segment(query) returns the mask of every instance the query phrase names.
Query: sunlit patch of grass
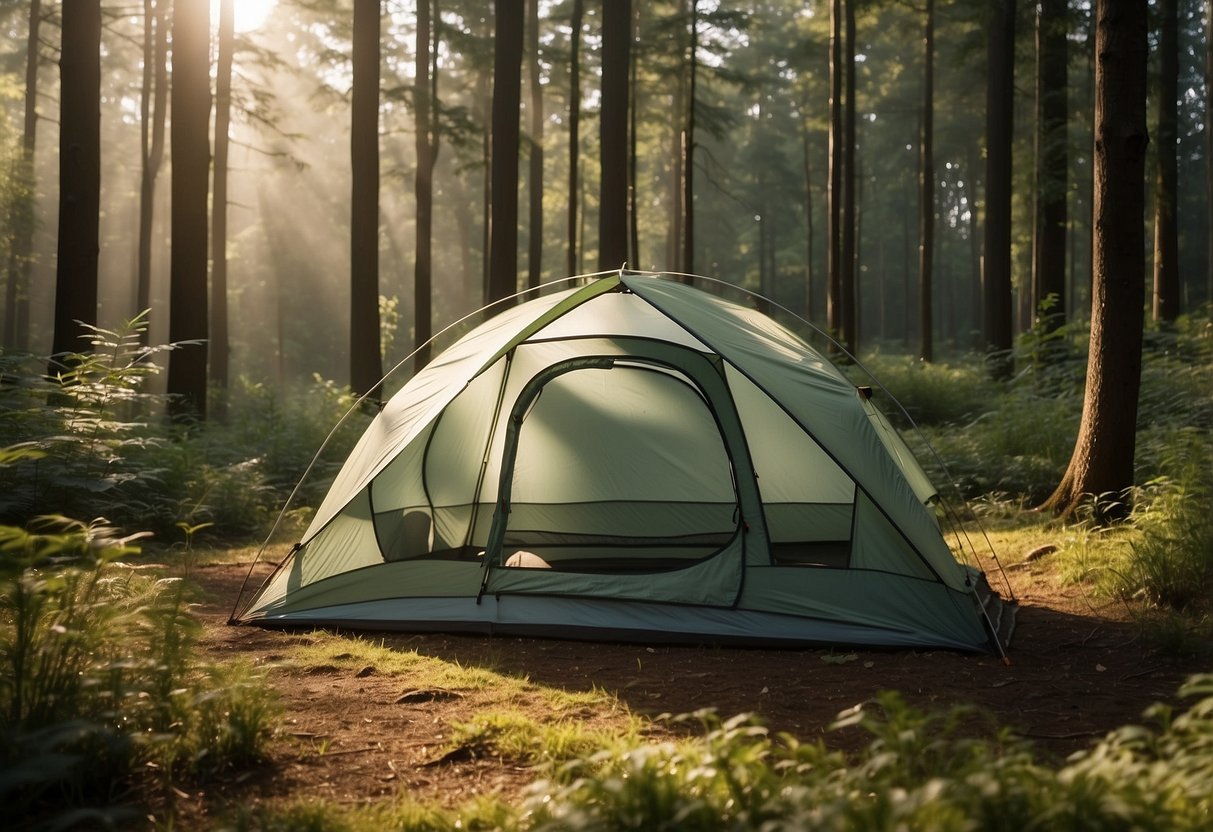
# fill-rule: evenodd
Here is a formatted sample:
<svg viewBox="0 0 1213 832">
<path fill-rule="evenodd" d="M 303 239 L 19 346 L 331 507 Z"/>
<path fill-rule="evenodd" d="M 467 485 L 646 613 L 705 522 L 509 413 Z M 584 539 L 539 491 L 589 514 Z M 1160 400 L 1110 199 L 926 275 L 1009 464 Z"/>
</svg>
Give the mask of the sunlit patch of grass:
<svg viewBox="0 0 1213 832">
<path fill-rule="evenodd" d="M 582 691 L 538 684 L 523 676 L 497 671 L 488 667 L 472 666 L 424 655 L 414 650 L 402 650 L 387 646 L 383 640 L 335 635 L 316 631 L 305 642 L 292 647 L 279 662 L 281 666 L 301 670 L 319 667 L 335 667 L 355 672 L 372 666 L 378 675 L 406 677 L 412 688 L 446 690 L 467 694 L 474 693 L 487 702 L 511 702 L 523 697 L 535 698 L 553 715 L 569 714 L 589 708 L 617 713 L 621 719 L 629 719 L 626 706 L 615 697 L 600 688 Z"/>
<path fill-rule="evenodd" d="M 425 804 L 406 798 L 369 806 L 349 807 L 313 801 L 302 801 L 240 810 L 229 818 L 224 828 L 239 832 L 381 832 L 388 829 L 397 832 L 449 832 L 453 830 L 467 830 L 471 832 L 507 832 L 525 827 L 516 809 L 496 799 L 481 797 L 456 808 Z"/>
<path fill-rule="evenodd" d="M 448 745 L 449 749 L 466 749 L 477 757 L 501 757 L 528 764 L 565 761 L 584 756 L 619 742 L 634 744 L 639 743 L 643 727 L 637 717 L 622 721 L 612 720 L 596 725 L 578 717 L 537 720 L 517 710 L 494 710 L 479 714 L 469 722 L 456 724 Z"/>
</svg>

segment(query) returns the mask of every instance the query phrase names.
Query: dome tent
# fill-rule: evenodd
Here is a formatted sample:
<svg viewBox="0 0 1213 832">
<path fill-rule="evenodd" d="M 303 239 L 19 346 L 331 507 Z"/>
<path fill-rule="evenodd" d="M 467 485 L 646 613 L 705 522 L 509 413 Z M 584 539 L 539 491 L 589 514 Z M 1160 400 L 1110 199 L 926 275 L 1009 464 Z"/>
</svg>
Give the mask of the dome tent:
<svg viewBox="0 0 1213 832">
<path fill-rule="evenodd" d="M 530 301 L 494 316 L 441 353 L 389 400 L 357 443 L 300 541 L 235 620 L 267 626 L 322 626 L 670 641 L 942 647 L 1002 651 L 1001 603 L 977 570 L 957 563 L 928 504 L 935 492 L 900 438 L 869 401 L 829 360 L 784 326 L 759 312 L 670 279 L 621 272 Z"/>
</svg>

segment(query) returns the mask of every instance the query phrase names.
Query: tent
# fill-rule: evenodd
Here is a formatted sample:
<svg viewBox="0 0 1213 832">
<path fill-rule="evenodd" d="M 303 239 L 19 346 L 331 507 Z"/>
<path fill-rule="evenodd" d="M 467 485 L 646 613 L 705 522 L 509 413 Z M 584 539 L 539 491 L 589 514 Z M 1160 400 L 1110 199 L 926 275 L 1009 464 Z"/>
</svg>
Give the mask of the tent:
<svg viewBox="0 0 1213 832">
<path fill-rule="evenodd" d="M 514 307 L 487 320 L 436 357 L 383 406 L 353 450 L 302 538 L 234 621 L 281 627 L 314 626 L 531 635 L 642 641 L 949 648 L 1001 652 L 1007 638 L 999 599 L 979 571 L 956 561 L 931 506 L 936 492 L 900 437 L 857 386 L 799 335 L 757 310 L 661 276 L 622 272 L 594 278 Z"/>
</svg>

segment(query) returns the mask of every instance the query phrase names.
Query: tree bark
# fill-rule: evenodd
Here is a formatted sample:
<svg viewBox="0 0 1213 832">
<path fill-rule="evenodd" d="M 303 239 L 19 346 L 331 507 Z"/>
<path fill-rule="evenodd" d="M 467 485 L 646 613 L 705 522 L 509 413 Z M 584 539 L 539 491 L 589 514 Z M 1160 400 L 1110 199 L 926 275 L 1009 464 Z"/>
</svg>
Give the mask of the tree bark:
<svg viewBox="0 0 1213 832">
<path fill-rule="evenodd" d="M 14 193 L 9 215 L 10 229 L 13 236 L 9 257 L 5 297 L 5 315 L 3 341 L 5 347 L 23 352 L 29 350 L 29 293 L 35 224 L 36 182 L 35 158 L 37 121 L 38 69 L 40 50 L 39 36 L 42 12 L 40 0 L 32 0 L 30 5 L 26 54 L 23 126 L 21 146 L 15 161 L 13 181 Z"/>
<path fill-rule="evenodd" d="M 529 79 L 528 113 L 530 125 L 528 141 L 529 153 L 529 200 L 528 287 L 533 288 L 540 286 L 542 270 L 543 232 L 544 154 L 543 145 L 544 123 L 544 110 L 540 72 L 539 6 L 540 0 L 528 0 L 527 42 Z"/>
<path fill-rule="evenodd" d="M 415 244 L 414 304 L 414 370 L 419 371 L 429 363 L 431 357 L 429 341 L 432 336 L 432 234 L 433 178 L 437 149 L 437 135 L 431 110 L 431 39 L 433 35 L 430 0 L 418 0 L 417 7 L 415 78 L 414 95 L 415 145 L 417 164 L 415 183 L 416 213 Z"/>
<path fill-rule="evenodd" d="M 814 285 L 814 232 L 812 182 L 811 147 L 808 125 L 808 119 L 805 113 L 807 109 L 807 102 L 802 102 L 802 162 L 804 181 L 804 208 L 806 220 L 805 251 L 805 278 L 803 304 L 803 311 L 805 319 L 811 322 L 815 311 L 813 299 Z"/>
<path fill-rule="evenodd" d="M 919 205 L 919 284 L 920 358 L 927 363 L 934 360 L 933 330 L 933 267 L 935 224 L 934 117 L 934 81 L 935 13 L 934 0 L 926 0 L 924 38 L 924 94 L 921 127 L 919 181 L 920 190 Z"/>
<path fill-rule="evenodd" d="M 985 296 L 985 334 L 991 372 L 995 377 L 1006 378 L 1012 371 L 1013 317 L 1011 262 L 1011 217 L 1015 15 L 1015 0 L 990 0 L 991 25 L 988 43 L 986 136 L 987 141 L 983 287 Z"/>
<path fill-rule="evenodd" d="M 1178 168 L 1177 157 L 1178 75 L 1178 0 L 1160 0 L 1159 66 L 1157 156 L 1154 221 L 1153 319 L 1164 324 L 1172 324 L 1180 313 L 1180 291 L 1177 210 Z"/>
<path fill-rule="evenodd" d="M 1206 198 L 1206 227 L 1207 249 L 1206 278 L 1206 302 L 1213 309 L 1213 129 L 1205 128 L 1204 133 L 1206 172 L 1205 192 Z M 1205 94 L 1205 114 L 1213 113 L 1213 2 L 1207 1 L 1203 4 L 1206 24 L 1205 29 L 1205 53 L 1204 72 Z"/>
<path fill-rule="evenodd" d="M 640 86 L 638 62 L 634 54 L 629 61 L 629 85 L 630 95 L 628 142 L 628 262 L 634 268 L 641 268 L 639 236 L 639 198 L 637 184 L 638 160 L 638 115 L 641 105 L 638 99 Z M 634 8 L 630 37 L 634 43 L 639 41 L 642 7 L 638 4 Z"/>
<path fill-rule="evenodd" d="M 101 14 L 99 0 L 81 1 L 64 8 L 62 18 L 60 150 L 60 193 L 53 345 L 52 374 L 58 359 L 65 354 L 89 351 L 89 345 L 80 337 L 88 332 L 80 324 L 95 325 L 97 321 L 97 296 L 99 240 L 100 160 L 100 50 Z"/>
<path fill-rule="evenodd" d="M 829 76 L 830 89 L 829 104 L 828 173 L 827 198 L 827 329 L 833 337 L 840 337 L 842 333 L 842 258 L 841 241 L 843 162 L 842 75 L 842 29 L 843 21 L 842 0 L 832 0 L 830 9 Z"/>
<path fill-rule="evenodd" d="M 199 341 L 179 347 L 170 353 L 167 389 L 171 397 L 170 414 L 179 421 L 205 420 L 207 411 L 207 345 L 208 330 L 207 275 L 208 183 L 210 168 L 209 128 L 211 101 L 209 66 L 209 0 L 176 0 L 173 13 L 171 106 L 172 110 L 171 150 L 172 162 L 171 187 L 170 340 L 175 343 Z"/>
<path fill-rule="evenodd" d="M 209 370 L 211 383 L 217 388 L 218 396 L 212 409 L 214 417 L 221 421 L 226 419 L 226 392 L 229 382 L 230 347 L 227 295 L 227 262 L 226 253 L 227 225 L 229 136 L 231 119 L 231 86 L 235 31 L 234 20 L 235 13 L 234 0 L 220 0 L 219 15 L 215 107 L 215 132 L 212 206 L 210 351 Z"/>
<path fill-rule="evenodd" d="M 1125 517 L 1130 509 L 1127 490 L 1133 483 L 1137 404 L 1140 384 L 1144 289 L 1144 174 L 1147 143 L 1146 106 L 1148 34 L 1147 5 L 1139 0 L 1097 0 L 1095 11 L 1095 101 L 1093 274 L 1090 346 L 1083 410 L 1077 442 L 1065 476 L 1043 507 L 1071 515 L 1086 495 L 1096 496 L 1096 517 L 1104 522 Z"/>
<path fill-rule="evenodd" d="M 856 112 L 857 106 L 855 60 L 855 0 L 845 0 L 845 70 L 843 118 L 843 180 L 842 233 L 840 263 L 840 278 L 843 345 L 851 355 L 858 353 L 858 330 L 856 248 L 857 211 L 856 190 Z"/>
<path fill-rule="evenodd" d="M 145 19 L 143 88 L 141 94 L 141 161 L 136 311 L 141 312 L 151 308 L 151 265 L 156 181 L 163 161 L 168 95 L 167 61 L 168 37 L 166 13 L 167 0 L 144 0 L 144 15 Z M 140 333 L 140 342 L 145 345 L 149 343 L 149 331 L 146 327 Z"/>
<path fill-rule="evenodd" d="M 694 172 L 698 47 L 699 40 L 698 33 L 698 0 L 690 0 L 690 35 L 688 87 L 685 100 L 686 116 L 682 139 L 682 208 L 683 244 L 680 270 L 689 275 L 694 273 Z"/>
<path fill-rule="evenodd" d="M 1036 25 L 1036 54 L 1037 60 L 1036 201 L 1033 268 L 1033 313 L 1036 323 L 1046 332 L 1054 331 L 1066 321 L 1065 286 L 1067 216 L 1068 116 L 1067 68 L 1068 10 L 1066 0 L 1044 0 L 1038 6 Z"/>
<path fill-rule="evenodd" d="M 568 157 L 569 161 L 567 217 L 566 269 L 569 276 L 579 273 L 578 248 L 578 197 L 579 193 L 580 121 L 581 94 L 580 83 L 580 52 L 583 17 L 583 0 L 573 0 L 571 22 L 570 65 L 569 133 Z"/>
<path fill-rule="evenodd" d="M 520 91 L 525 11 L 523 0 L 495 0 L 495 44 L 492 113 L 490 270 L 489 275 L 488 302 L 492 303 L 514 295 L 517 291 L 517 230 L 518 208 Z"/>
<path fill-rule="evenodd" d="M 379 154 L 380 0 L 354 0 L 352 56 L 351 166 L 352 174 L 351 209 L 351 254 L 350 371 L 351 388 L 358 394 L 372 394 L 383 376 L 380 337 L 378 272 L 379 260 Z"/>
<path fill-rule="evenodd" d="M 600 119 L 600 142 L 601 166 L 599 221 L 599 270 L 619 269 L 626 264 L 628 245 L 627 198 L 629 75 L 631 44 L 631 0 L 612 0 L 603 6 L 602 89 L 602 103 Z"/>
</svg>

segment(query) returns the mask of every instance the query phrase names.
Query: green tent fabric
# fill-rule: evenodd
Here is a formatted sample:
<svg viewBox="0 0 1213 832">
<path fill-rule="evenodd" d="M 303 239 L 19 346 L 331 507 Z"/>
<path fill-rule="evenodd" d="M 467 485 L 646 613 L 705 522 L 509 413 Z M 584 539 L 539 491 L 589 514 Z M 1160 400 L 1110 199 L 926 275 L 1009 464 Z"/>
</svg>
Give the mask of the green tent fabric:
<svg viewBox="0 0 1213 832">
<path fill-rule="evenodd" d="M 303 537 L 237 619 L 266 626 L 332 626 L 667 641 L 939 647 L 1001 651 L 998 599 L 979 572 L 957 562 L 941 534 L 932 505 L 936 492 L 901 438 L 872 404 L 828 359 L 790 330 L 760 312 L 668 278 L 624 272 L 533 300 L 493 317 L 444 351 L 386 403 L 351 453 Z"/>
</svg>

